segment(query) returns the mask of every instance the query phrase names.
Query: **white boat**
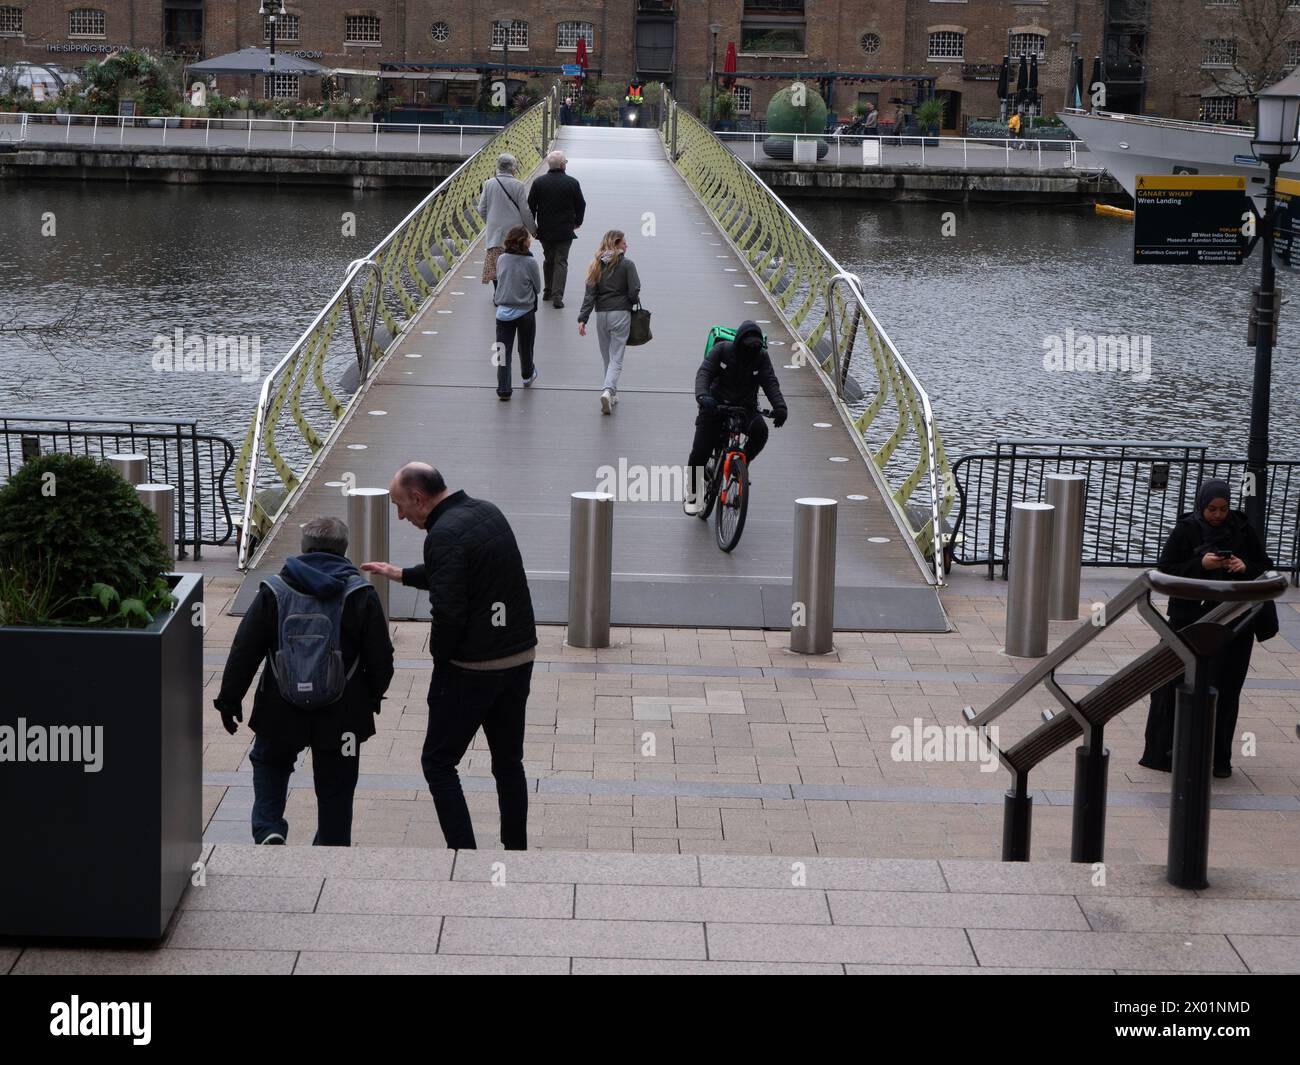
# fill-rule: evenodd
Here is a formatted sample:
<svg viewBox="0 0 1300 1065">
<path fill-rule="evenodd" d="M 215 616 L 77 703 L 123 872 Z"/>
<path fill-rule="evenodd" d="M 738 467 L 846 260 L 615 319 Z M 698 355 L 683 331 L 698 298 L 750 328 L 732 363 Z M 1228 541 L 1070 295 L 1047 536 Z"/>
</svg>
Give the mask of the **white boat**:
<svg viewBox="0 0 1300 1065">
<path fill-rule="evenodd" d="M 1268 169 L 1251 155 L 1252 128 L 1098 111 L 1064 109 L 1057 114 L 1132 197 L 1138 174 L 1187 174 L 1247 176 L 1252 196 L 1263 198 Z M 1300 179 L 1300 161 L 1286 164 L 1281 171 L 1282 176 Z"/>
</svg>

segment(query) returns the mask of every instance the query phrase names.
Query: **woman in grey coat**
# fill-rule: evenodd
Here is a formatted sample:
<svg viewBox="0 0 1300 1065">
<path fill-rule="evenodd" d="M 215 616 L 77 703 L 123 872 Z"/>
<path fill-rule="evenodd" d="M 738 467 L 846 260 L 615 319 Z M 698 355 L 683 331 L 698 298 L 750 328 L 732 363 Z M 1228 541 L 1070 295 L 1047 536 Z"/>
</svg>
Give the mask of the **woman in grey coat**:
<svg viewBox="0 0 1300 1065">
<path fill-rule="evenodd" d="M 485 182 L 482 188 L 478 211 L 485 221 L 484 245 L 485 249 L 482 283 L 495 282 L 497 260 L 503 251 L 506 233 L 514 226 L 523 224 L 531 236 L 536 236 L 536 227 L 526 206 L 526 193 L 524 185 L 516 176 L 517 161 L 511 154 L 503 153 L 498 157 L 496 174 Z"/>
<path fill-rule="evenodd" d="M 586 292 L 579 316 L 579 335 L 586 336 L 586 324 L 594 309 L 597 317 L 597 333 L 605 370 L 600 402 L 603 415 L 611 414 L 618 401 L 618 384 L 631 323 L 632 310 L 639 302 L 640 282 L 635 266 L 626 256 L 628 246 L 623 231 L 611 230 L 606 232 L 587 272 Z"/>
<path fill-rule="evenodd" d="M 498 379 L 497 390 L 500 400 L 509 401 L 512 393 L 512 350 L 517 335 L 519 343 L 520 365 L 524 388 L 531 387 L 539 375 L 534 363 L 534 348 L 538 295 L 543 287 L 540 266 L 529 250 L 531 239 L 523 225 L 515 225 L 505 235 L 503 252 L 497 261 L 497 281 L 493 298 L 496 309 L 496 355 Z"/>
</svg>

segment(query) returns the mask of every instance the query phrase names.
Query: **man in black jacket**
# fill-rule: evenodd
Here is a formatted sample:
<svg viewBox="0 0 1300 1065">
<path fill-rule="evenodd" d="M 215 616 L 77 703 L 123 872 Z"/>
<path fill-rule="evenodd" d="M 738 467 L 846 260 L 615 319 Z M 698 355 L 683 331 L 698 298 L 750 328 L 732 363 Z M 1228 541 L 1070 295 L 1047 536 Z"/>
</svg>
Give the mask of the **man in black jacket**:
<svg viewBox="0 0 1300 1065">
<path fill-rule="evenodd" d="M 525 713 L 537 640 L 530 592 L 516 539 L 503 513 L 490 502 L 471 498 L 463 490 L 451 493 L 439 471 L 424 463 L 411 463 L 397 472 L 389 489 L 399 518 L 426 530 L 422 564 L 404 569 L 386 563 L 368 562 L 361 568 L 430 592 L 432 620 L 431 649 L 434 667 L 428 698 L 429 719 L 421 763 L 449 849 L 475 849 L 476 845 L 470 816 L 456 769 L 481 726 L 488 742 L 499 801 L 502 846 L 506 849 L 527 849 L 527 786 L 523 763 Z"/>
<path fill-rule="evenodd" d="M 737 329 L 734 341 L 719 341 L 710 350 L 696 374 L 695 391 L 698 409 L 694 439 L 688 463 L 690 477 L 684 509 L 688 515 L 698 515 L 703 509 L 702 469 L 722 436 L 725 426 L 719 406 L 745 407 L 750 414 L 745 451 L 746 461 L 751 464 L 767 443 L 768 429 L 758 410 L 757 393 L 761 386 L 772 407 L 774 425 L 779 428 L 787 421 L 788 410 L 770 359 L 761 329 L 753 320 L 745 320 Z"/>
<path fill-rule="evenodd" d="M 328 846 L 350 846 L 354 793 L 359 775 L 359 745 L 375 734 L 374 718 L 393 675 L 393 650 L 383 609 L 373 588 L 363 587 L 347 596 L 343 606 L 339 636 L 345 669 L 352 670 L 340 699 L 317 709 L 300 709 L 284 699 L 269 667 L 263 670 L 255 695 L 249 726 L 256 736 L 250 755 L 254 777 L 253 836 L 257 844 L 285 844 L 289 828 L 284 816 L 289 781 L 299 752 L 310 745 L 318 810 L 318 829 L 313 843 Z M 276 595 L 263 583 L 239 626 L 226 663 L 216 704 L 226 730 L 233 735 L 242 719 L 242 701 L 260 665 L 274 656 L 281 643 Z M 295 591 L 325 600 L 344 594 L 349 579 L 359 573 L 346 556 L 348 527 L 335 517 L 310 521 L 302 530 L 302 554 L 287 559 L 279 576 Z"/>
<path fill-rule="evenodd" d="M 586 205 L 579 182 L 566 173 L 567 159 L 562 151 L 556 150 L 547 155 L 548 173 L 533 181 L 527 200 L 528 206 L 535 218 L 544 255 L 542 300 L 552 301 L 555 308 L 564 308 L 563 296 L 566 283 L 569 250 L 584 219 Z"/>
</svg>

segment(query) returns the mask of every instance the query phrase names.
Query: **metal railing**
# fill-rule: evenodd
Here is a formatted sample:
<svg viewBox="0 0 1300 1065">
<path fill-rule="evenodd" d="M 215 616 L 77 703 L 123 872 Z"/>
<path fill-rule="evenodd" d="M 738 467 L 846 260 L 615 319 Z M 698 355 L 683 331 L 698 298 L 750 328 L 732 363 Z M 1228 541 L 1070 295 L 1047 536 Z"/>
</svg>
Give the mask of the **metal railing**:
<svg viewBox="0 0 1300 1065">
<path fill-rule="evenodd" d="M 969 169 L 1070 169 L 1089 175 L 1105 171 L 1104 166 L 1088 157 L 1087 145 L 1080 140 L 1024 138 L 971 137 L 839 134 L 834 133 L 808 134 L 721 131 L 714 134 L 728 148 L 753 164 L 789 162 L 793 152 L 773 158 L 764 152 L 763 142 L 775 138 L 784 145 L 800 141 L 825 143 L 827 150 L 824 154 L 818 149 L 819 162 L 837 166 L 885 167 L 890 166 L 930 166 Z"/>
<path fill-rule="evenodd" d="M 329 153 L 342 149 L 436 154 L 465 155 L 467 132 L 471 139 L 471 147 L 478 148 L 477 138 L 499 135 L 503 127 L 486 125 L 416 124 L 397 122 L 274 118 L 188 118 L 175 116 L 133 117 L 16 112 L 0 114 L 0 141 L 36 144 L 197 148 L 285 148 L 297 151 Z"/>
<path fill-rule="evenodd" d="M 547 97 L 504 128 L 446 178 L 368 254 L 350 264 L 338 289 L 263 381 L 257 406 L 236 465 L 236 486 L 243 500 L 242 529 L 238 563 L 242 570 L 256 563 L 274 525 L 293 504 L 317 461 L 368 386 L 392 346 L 465 259 L 484 226 L 477 209 L 482 184 L 493 175 L 498 153 L 513 153 L 523 175 L 536 168 L 554 134 L 558 99 L 554 88 Z M 346 314 L 349 328 L 339 328 Z"/>
<path fill-rule="evenodd" d="M 928 394 L 867 305 L 859 278 L 846 272 L 790 210 L 749 167 L 667 93 L 662 134 L 671 157 L 798 341 L 793 361 L 813 365 L 831 391 L 840 412 L 922 570 L 934 584 L 943 584 L 943 524 L 957 496 Z"/>
<path fill-rule="evenodd" d="M 1169 129 L 1222 134 L 1229 134 L 1250 139 L 1253 135 L 1253 128 L 1248 126 L 1230 125 L 1114 112 L 1065 108 L 1057 113 L 1064 115 L 1073 115 L 1120 120 L 1125 122 Z"/>
<path fill-rule="evenodd" d="M 235 446 L 224 437 L 199 432 L 196 421 L 143 418 L 108 418 L 75 416 L 31 416 L 0 413 L 0 437 L 3 441 L 4 457 L 0 480 L 8 480 L 19 466 L 35 455 L 62 452 L 100 458 L 116 453 L 134 453 L 146 456 L 149 481 L 175 486 L 177 511 L 175 525 L 179 559 L 187 558 L 186 548 L 193 545 L 195 558 L 200 558 L 202 545 L 218 546 L 229 542 L 235 531 L 227 478 L 235 459 Z"/>
<path fill-rule="evenodd" d="M 963 455 L 951 470 L 961 502 L 953 524 L 951 550 L 953 561 L 963 565 L 987 565 L 990 580 L 999 565 L 1006 576 L 1011 507 L 1016 502 L 1045 502 L 1047 473 L 1068 473 L 1084 475 L 1088 480 L 1082 564 L 1097 567 L 1155 566 L 1167 535 L 1180 517 L 1192 509 L 1197 488 L 1204 479 L 1216 476 L 1236 485 L 1243 481 L 1245 458 L 1215 458 L 1203 444 L 1174 441 L 1012 439 L 998 442 L 992 451 Z M 1269 462 L 1266 550 L 1278 570 L 1289 572 L 1300 582 L 1300 461 L 1280 460 Z"/>
</svg>

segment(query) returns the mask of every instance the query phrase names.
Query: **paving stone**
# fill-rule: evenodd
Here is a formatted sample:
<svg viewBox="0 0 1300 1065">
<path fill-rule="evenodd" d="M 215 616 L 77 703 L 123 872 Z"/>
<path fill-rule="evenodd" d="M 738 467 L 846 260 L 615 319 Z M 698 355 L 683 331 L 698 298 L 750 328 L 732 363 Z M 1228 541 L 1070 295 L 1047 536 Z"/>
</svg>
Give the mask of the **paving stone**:
<svg viewBox="0 0 1300 1065">
<path fill-rule="evenodd" d="M 1292 936 L 1269 935 L 1265 936 L 1232 934 L 1228 937 L 1232 945 L 1241 956 L 1251 972 L 1300 973 L 1300 937 Z"/>
<path fill-rule="evenodd" d="M 837 925 L 894 926 L 952 928 L 1088 930 L 1089 924 L 1075 899 L 1069 896 L 1037 896 L 960 893 L 849 891 L 827 891 L 833 922 Z"/>
<path fill-rule="evenodd" d="M 725 922 L 800 924 L 830 924 L 830 916 L 823 891 L 808 888 L 764 889 L 695 887 L 685 888 L 578 885 L 575 917 L 583 919 Z"/>
<path fill-rule="evenodd" d="M 436 953 L 442 917 L 329 914 L 285 914 L 235 913 L 191 910 L 183 912 L 177 920 L 166 946 L 174 948 L 204 948 L 236 950 L 335 950 L 392 953 Z"/>
<path fill-rule="evenodd" d="M 337 974 L 360 975 L 567 975 L 570 970 L 569 959 L 565 958 L 454 955 L 446 954 L 396 954 L 305 951 L 299 955 L 295 975 L 324 975 Z"/>
<path fill-rule="evenodd" d="M 300 846 L 262 847 L 249 844 L 245 846 L 221 845 L 215 847 L 207 868 L 209 877 L 215 875 L 356 877 L 370 879 L 449 880 L 455 851 L 394 847 L 380 848 L 367 847 L 335 848 Z"/>
<path fill-rule="evenodd" d="M 538 920 L 447 917 L 443 931 L 440 953 L 578 957 L 685 959 L 706 959 L 704 926 L 698 923 L 620 920 Z"/>
<path fill-rule="evenodd" d="M 181 908 L 189 910 L 215 910 L 249 912 L 313 912 L 324 880 L 319 877 L 292 877 L 221 875 L 208 874 L 204 886 L 190 885 L 181 900 Z"/>
<path fill-rule="evenodd" d="M 21 952 L 18 948 L 10 948 L 0 947 L 0 975 L 7 974 L 17 961 Z"/>
<path fill-rule="evenodd" d="M 1225 937 L 1219 935 L 1045 931 L 971 930 L 967 933 L 981 965 L 1000 966 L 1016 965 L 1071 969 L 1153 969 L 1163 971 L 1247 971 Z"/>
<path fill-rule="evenodd" d="M 542 884 L 507 881 L 499 886 L 475 882 L 396 881 L 331 878 L 326 880 L 316 912 L 321 913 L 527 917 L 571 917 L 573 913 L 573 887 L 567 884 Z"/>
<path fill-rule="evenodd" d="M 827 859 L 815 857 L 715 856 L 700 856 L 701 883 L 706 886 L 749 887 L 774 888 L 792 886 L 792 878 L 800 873 L 792 866 L 801 862 L 807 887 L 828 889 L 942 892 L 948 890 L 937 861 L 890 859 Z"/>
<path fill-rule="evenodd" d="M 493 864 L 502 863 L 507 882 L 528 883 L 659 885 L 691 886 L 700 884 L 697 860 L 691 856 L 665 857 L 646 857 L 634 854 L 603 852 L 544 854 L 528 851 L 489 851 L 459 852 L 453 879 L 457 881 L 488 880 L 493 877 Z"/>
<path fill-rule="evenodd" d="M 1018 967 L 898 965 L 847 964 L 845 968 L 848 975 L 1049 975 L 1112 975 L 1110 970 L 1034 969 Z"/>
<path fill-rule="evenodd" d="M 296 955 L 293 951 L 196 949 L 160 949 L 136 950 L 121 948 L 94 950 L 35 947 L 26 949 L 13 973 L 36 975 L 207 975 L 214 974 L 245 975 L 287 975 L 292 972 Z"/>
<path fill-rule="evenodd" d="M 573 975 L 842 975 L 843 965 L 828 963 L 700 961 L 676 961 L 656 959 L 607 959 L 575 958 L 571 960 Z"/>
<path fill-rule="evenodd" d="M 888 928 L 874 927 L 708 923 L 709 958 L 724 960 L 781 961 L 946 965 L 974 965 L 976 961 L 962 929 Z"/>
<path fill-rule="evenodd" d="M 1094 898 L 1079 901 L 1093 929 L 1104 932 L 1177 932 L 1221 934 L 1300 936 L 1300 900 L 1219 899 L 1195 897 L 1169 898 Z"/>
<path fill-rule="evenodd" d="M 1300 900 L 1300 869 L 1222 867 L 1210 869 L 1207 876 L 1210 887 L 1196 893 L 1198 897 L 1211 898 L 1272 899 Z"/>
<path fill-rule="evenodd" d="M 1105 886 L 1093 886 L 1095 874 L 1091 865 L 1065 862 L 1038 862 L 1016 863 L 947 859 L 940 862 L 947 885 L 953 892 L 1028 894 L 1071 894 L 1081 896 L 1183 896 L 1188 892 L 1167 883 L 1164 865 L 1107 865 Z"/>
</svg>

